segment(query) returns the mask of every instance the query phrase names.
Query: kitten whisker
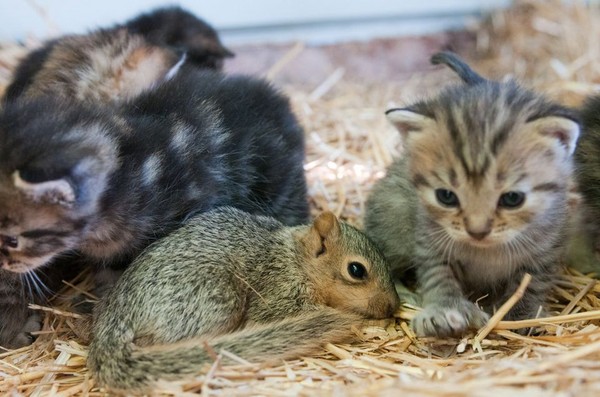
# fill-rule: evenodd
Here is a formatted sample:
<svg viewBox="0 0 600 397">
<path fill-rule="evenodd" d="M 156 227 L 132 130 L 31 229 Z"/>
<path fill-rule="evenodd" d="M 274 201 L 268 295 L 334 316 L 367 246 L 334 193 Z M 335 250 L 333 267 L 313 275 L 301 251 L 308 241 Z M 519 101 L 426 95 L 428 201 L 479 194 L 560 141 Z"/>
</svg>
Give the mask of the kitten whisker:
<svg viewBox="0 0 600 397">
<path fill-rule="evenodd" d="M 28 303 L 33 303 L 33 301 L 34 295 L 31 287 L 29 275 L 31 273 L 27 272 L 25 274 L 24 272 L 22 277 L 25 281 L 25 284 L 29 293 L 29 297 L 25 297 L 31 301 Z"/>
<path fill-rule="evenodd" d="M 512 239 L 508 242 L 509 243 L 504 245 L 505 249 L 504 252 L 506 253 L 507 257 L 507 264 L 512 270 L 513 264 L 513 250 L 517 252 L 517 246 L 516 248 L 515 243 Z"/>
<path fill-rule="evenodd" d="M 520 249 L 523 256 L 533 265 L 537 265 L 536 261 L 532 254 L 532 247 L 535 247 L 535 243 L 527 236 L 523 235 L 519 235 L 515 240 L 515 242 Z"/>
<path fill-rule="evenodd" d="M 450 236 L 446 234 L 446 236 L 443 242 L 444 246 L 441 257 L 443 262 L 448 263 L 450 263 L 451 256 L 450 256 L 454 243 L 454 239 Z M 448 255 L 445 254 L 448 252 Z"/>
<path fill-rule="evenodd" d="M 47 298 L 53 294 L 53 291 L 45 285 L 45 284 L 39 277 L 35 272 L 31 272 L 32 280 L 33 281 L 36 288 L 37 289 L 40 296 L 41 297 L 46 300 Z"/>
</svg>

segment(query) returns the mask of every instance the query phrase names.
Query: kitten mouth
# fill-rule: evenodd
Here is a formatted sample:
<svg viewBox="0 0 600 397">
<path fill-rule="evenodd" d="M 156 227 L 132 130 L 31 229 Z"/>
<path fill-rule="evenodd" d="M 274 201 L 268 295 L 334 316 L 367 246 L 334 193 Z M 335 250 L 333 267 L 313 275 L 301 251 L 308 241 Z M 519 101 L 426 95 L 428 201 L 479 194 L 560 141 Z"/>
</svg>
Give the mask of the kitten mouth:
<svg viewBox="0 0 600 397">
<path fill-rule="evenodd" d="M 25 264 L 20 262 L 13 262 L 5 260 L 6 261 L 2 261 L 2 265 L 0 267 L 1 269 L 9 271 L 15 273 L 26 273 L 30 271 L 30 267 Z"/>
<path fill-rule="evenodd" d="M 466 244 L 479 248 L 487 248 L 498 245 L 498 243 L 492 240 L 488 239 L 478 240 L 472 239 L 468 239 Z"/>
</svg>

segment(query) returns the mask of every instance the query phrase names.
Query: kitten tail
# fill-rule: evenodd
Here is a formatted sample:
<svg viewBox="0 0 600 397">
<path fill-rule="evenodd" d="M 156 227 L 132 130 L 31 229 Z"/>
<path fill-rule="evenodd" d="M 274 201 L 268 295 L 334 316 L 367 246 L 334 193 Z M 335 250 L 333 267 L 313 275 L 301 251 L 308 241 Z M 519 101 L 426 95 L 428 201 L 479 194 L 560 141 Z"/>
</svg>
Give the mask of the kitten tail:
<svg viewBox="0 0 600 397">
<path fill-rule="evenodd" d="M 443 51 L 435 54 L 431 57 L 430 62 L 434 65 L 444 64 L 449 67 L 468 85 L 477 85 L 488 81 L 482 77 L 470 68 L 462 59 L 452 52 L 447 51 Z"/>
</svg>

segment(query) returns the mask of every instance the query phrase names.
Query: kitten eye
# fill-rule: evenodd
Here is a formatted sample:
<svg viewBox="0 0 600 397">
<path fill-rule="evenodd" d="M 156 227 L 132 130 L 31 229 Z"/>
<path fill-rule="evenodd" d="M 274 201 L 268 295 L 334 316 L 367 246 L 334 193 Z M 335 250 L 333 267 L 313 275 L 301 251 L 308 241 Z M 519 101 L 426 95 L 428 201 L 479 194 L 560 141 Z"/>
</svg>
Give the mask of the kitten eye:
<svg viewBox="0 0 600 397">
<path fill-rule="evenodd" d="M 364 265 L 358 262 L 351 262 L 348 266 L 348 272 L 352 278 L 359 280 L 361 280 L 365 279 L 367 275 L 367 271 Z"/>
<path fill-rule="evenodd" d="M 18 174 L 21 179 L 25 182 L 35 184 L 49 181 L 58 180 L 66 176 L 68 172 L 64 170 L 56 169 L 40 168 L 31 167 L 27 168 L 23 168 L 18 170 Z"/>
<path fill-rule="evenodd" d="M 522 205 L 525 200 L 525 193 L 516 191 L 513 191 L 502 194 L 499 199 L 498 204 L 499 207 L 508 208 L 516 208 Z"/>
<path fill-rule="evenodd" d="M 449 190 L 443 189 L 436 189 L 435 192 L 438 202 L 445 206 L 450 207 L 458 207 L 459 205 L 459 200 L 455 193 Z"/>
<path fill-rule="evenodd" d="M 18 240 L 15 236 L 0 235 L 0 245 L 3 247 L 13 248 L 13 249 L 18 247 Z"/>
</svg>

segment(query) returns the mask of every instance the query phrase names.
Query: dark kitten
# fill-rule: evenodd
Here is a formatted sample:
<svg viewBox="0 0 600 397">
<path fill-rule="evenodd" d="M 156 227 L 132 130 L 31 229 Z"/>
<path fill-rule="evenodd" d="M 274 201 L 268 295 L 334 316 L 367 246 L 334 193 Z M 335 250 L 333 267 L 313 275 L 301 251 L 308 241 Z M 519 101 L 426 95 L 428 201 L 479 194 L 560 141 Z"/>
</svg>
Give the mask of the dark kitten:
<svg viewBox="0 0 600 397">
<path fill-rule="evenodd" d="M 218 70 L 222 68 L 224 58 L 235 55 L 222 45 L 216 32 L 212 27 L 192 14 L 178 7 L 171 8 L 161 9 L 141 15 L 126 22 L 125 26 L 131 34 L 140 34 L 151 44 L 160 47 L 169 47 L 186 54 L 188 60 L 196 66 Z"/>
<path fill-rule="evenodd" d="M 4 280 L 14 273 L 28 273 L 54 262 L 60 262 L 65 254 L 74 254 L 86 264 L 104 266 L 126 265 L 150 243 L 172 231 L 192 215 L 219 206 L 230 205 L 248 212 L 269 215 L 288 225 L 307 222 L 308 210 L 303 163 L 304 154 L 303 133 L 289 107 L 287 100 L 263 81 L 244 77 L 228 77 L 216 72 L 196 70 L 181 74 L 115 109 L 109 106 L 92 106 L 46 97 L 8 103 L 0 113 L 0 275 Z M 30 329 L 27 318 L 6 317 L 23 309 L 27 302 L 23 295 L 23 283 L 11 279 L 12 287 L 4 288 L 0 310 L 0 346 L 19 347 L 21 339 L 13 339 Z"/>
<path fill-rule="evenodd" d="M 593 272 L 600 277 L 600 261 L 598 253 L 600 252 L 600 95 L 587 99 L 581 110 L 583 129 L 575 154 L 578 187 L 583 199 L 577 224 L 577 231 L 571 245 L 568 260 L 570 265 L 584 272 Z"/>
<path fill-rule="evenodd" d="M 74 99 L 108 102 L 132 98 L 166 78 L 172 77 L 184 63 L 195 67 L 221 70 L 224 58 L 234 55 L 222 45 L 215 30 L 205 22 L 179 7 L 170 7 L 156 10 L 132 19 L 124 24 L 105 29 L 99 29 L 83 35 L 67 35 L 47 42 L 40 48 L 30 53 L 19 65 L 5 94 L 5 102 L 22 96 L 59 95 Z"/>
<path fill-rule="evenodd" d="M 522 299 L 507 314 L 506 319 L 517 320 L 535 316 L 553 284 L 565 246 L 573 175 L 573 156 L 580 129 L 575 113 L 511 81 L 499 82 L 483 79 L 453 53 L 439 53 L 432 58 L 432 63 L 448 65 L 460 76 L 464 83 L 450 86 L 435 97 L 412 104 L 406 108 L 389 110 L 386 115 L 402 134 L 406 154 L 390 166 L 385 177 L 376 184 L 366 206 L 365 225 L 367 234 L 379 244 L 394 270 L 401 273 L 414 268 L 423 301 L 423 308 L 411 324 L 419 335 L 435 336 L 461 335 L 468 329 L 482 326 L 489 315 L 513 293 L 526 272 L 534 277 Z M 487 313 L 479 309 L 474 300 L 481 304 Z"/>
</svg>

